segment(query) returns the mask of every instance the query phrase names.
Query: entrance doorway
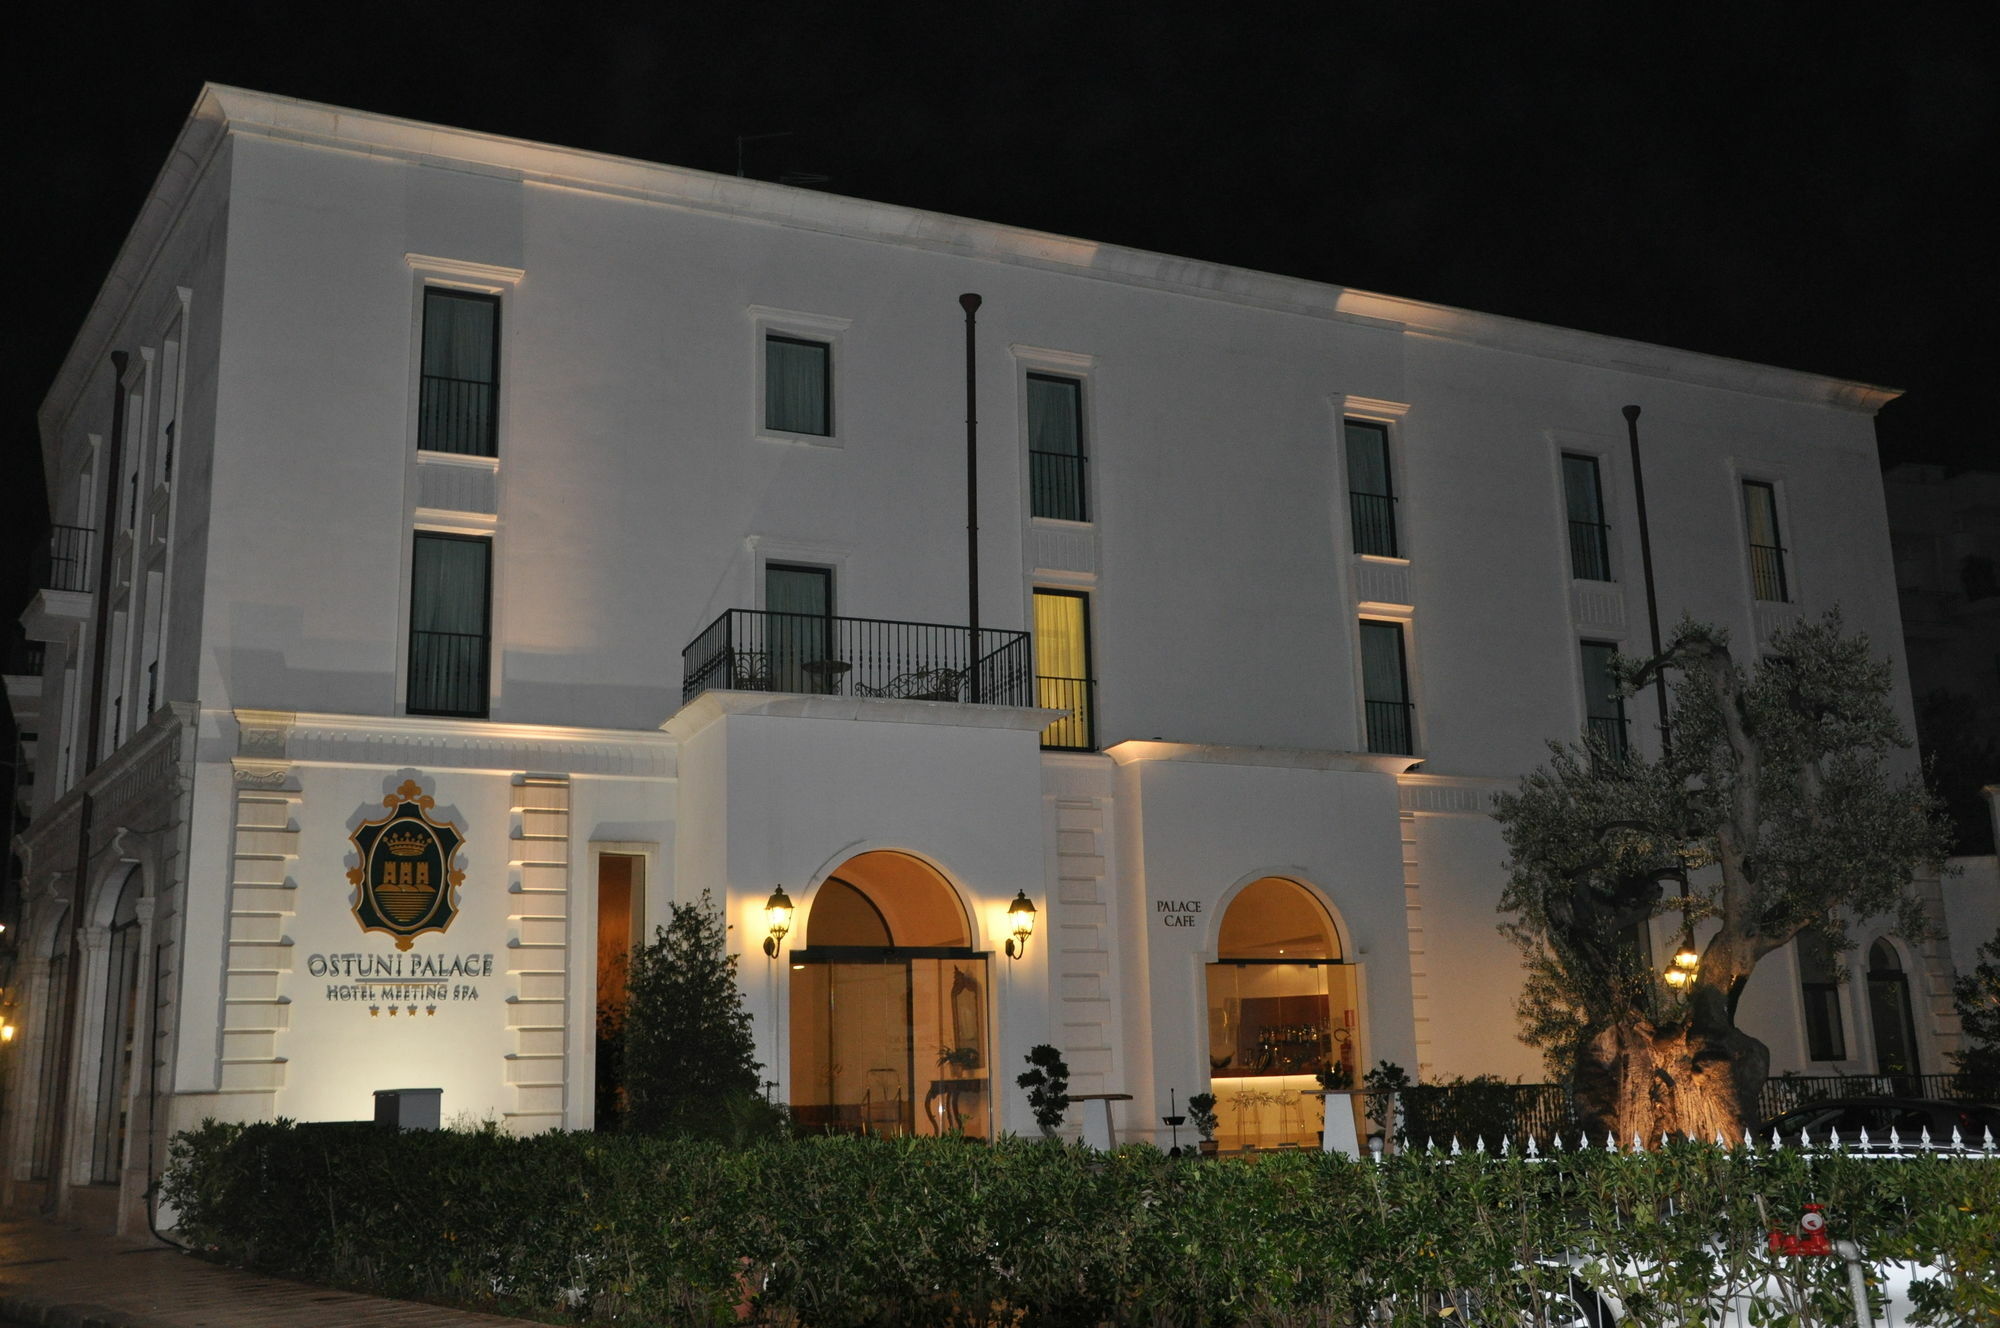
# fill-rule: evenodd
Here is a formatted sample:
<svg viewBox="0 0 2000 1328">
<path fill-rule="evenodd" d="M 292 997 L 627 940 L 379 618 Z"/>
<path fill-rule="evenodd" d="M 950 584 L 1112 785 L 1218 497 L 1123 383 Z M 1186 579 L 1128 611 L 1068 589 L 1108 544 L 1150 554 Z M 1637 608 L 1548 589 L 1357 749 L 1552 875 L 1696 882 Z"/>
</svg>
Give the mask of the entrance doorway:
<svg viewBox="0 0 2000 1328">
<path fill-rule="evenodd" d="M 1339 1063 L 1357 1084 L 1362 1063 L 1354 970 L 1345 960 L 1332 919 L 1316 897 L 1296 881 L 1265 876 L 1242 889 L 1222 916 L 1217 962 L 1207 965 L 1207 1052 L 1218 1123 L 1217 1142 L 1221 1150 L 1318 1146 L 1323 1100 L 1306 1094 L 1319 1088 L 1317 1073 Z"/>
<path fill-rule="evenodd" d="M 911 855 L 877 850 L 848 860 L 822 884 L 810 905 L 803 946 L 790 952 L 790 1080 L 793 1118 L 805 1130 L 893 1135 L 917 1133 L 991 1137 L 988 956 L 973 950 L 970 924 L 953 888 L 935 869 Z"/>
</svg>

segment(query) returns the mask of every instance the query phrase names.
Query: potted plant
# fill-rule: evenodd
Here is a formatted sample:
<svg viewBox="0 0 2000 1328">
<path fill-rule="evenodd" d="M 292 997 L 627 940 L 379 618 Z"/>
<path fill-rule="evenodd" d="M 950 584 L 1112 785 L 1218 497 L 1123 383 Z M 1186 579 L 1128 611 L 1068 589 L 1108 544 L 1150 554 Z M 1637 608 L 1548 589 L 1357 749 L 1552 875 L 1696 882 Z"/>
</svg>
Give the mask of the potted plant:
<svg viewBox="0 0 2000 1328">
<path fill-rule="evenodd" d="M 947 1070 L 952 1078 L 962 1077 L 965 1073 L 978 1068 L 979 1056 L 976 1048 L 968 1046 L 956 1047 L 943 1046 L 939 1048 L 937 1059 L 938 1066 Z"/>
<path fill-rule="evenodd" d="M 1031 1068 L 1017 1077 L 1017 1084 L 1027 1090 L 1030 1108 L 1044 1137 L 1050 1140 L 1057 1140 L 1056 1129 L 1061 1125 L 1069 1103 L 1069 1069 L 1058 1049 L 1048 1044 L 1038 1044 L 1028 1052 L 1026 1058 Z"/>
<path fill-rule="evenodd" d="M 1322 1090 L 1329 1092 L 1347 1091 L 1353 1087 L 1353 1077 L 1351 1071 L 1344 1062 L 1336 1060 L 1329 1063 L 1328 1067 L 1317 1072 L 1315 1076 Z"/>
<path fill-rule="evenodd" d="M 1200 1150 L 1203 1155 L 1213 1155 L 1217 1150 L 1215 1133 L 1220 1121 L 1215 1110 L 1216 1096 L 1211 1092 L 1191 1095 L 1188 1101 L 1188 1115 L 1201 1137 Z"/>
</svg>

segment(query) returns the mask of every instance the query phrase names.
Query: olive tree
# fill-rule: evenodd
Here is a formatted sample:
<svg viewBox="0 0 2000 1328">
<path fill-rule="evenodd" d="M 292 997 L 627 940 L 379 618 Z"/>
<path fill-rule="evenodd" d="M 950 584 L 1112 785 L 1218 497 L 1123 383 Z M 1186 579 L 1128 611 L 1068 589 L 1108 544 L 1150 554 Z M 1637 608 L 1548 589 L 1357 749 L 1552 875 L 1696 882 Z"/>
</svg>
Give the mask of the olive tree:
<svg viewBox="0 0 2000 1328">
<path fill-rule="evenodd" d="M 1621 752 L 1592 737 L 1579 744 L 1552 744 L 1551 760 L 1498 800 L 1496 814 L 1510 851 L 1503 928 L 1523 949 L 1528 977 L 1521 1003 L 1524 1040 L 1543 1049 L 1553 1072 L 1572 1080 L 1581 1114 L 1598 1125 L 1652 1141 L 1664 1133 L 1740 1138 L 1768 1069 L 1768 1049 L 1736 1025 L 1737 1004 L 1758 961 L 1810 929 L 1844 951 L 1847 919 L 1890 914 L 1907 938 L 1926 935 L 1930 927 L 1911 885 L 1914 875 L 1942 869 L 1951 831 L 1940 807 L 1915 770 L 1893 771 L 1889 754 L 1907 744 L 1891 707 L 1890 669 L 1833 614 L 1774 634 L 1770 654 L 1750 669 L 1737 662 L 1724 630 L 1685 620 L 1657 659 L 1614 662 L 1614 674 L 1628 694 L 1665 678 L 1672 692 L 1669 726 L 1658 758 Z M 1668 986 L 1631 939 L 1638 925 L 1660 915 L 1677 917 L 1683 940 L 1701 939 L 1698 967 L 1679 989 Z"/>
</svg>

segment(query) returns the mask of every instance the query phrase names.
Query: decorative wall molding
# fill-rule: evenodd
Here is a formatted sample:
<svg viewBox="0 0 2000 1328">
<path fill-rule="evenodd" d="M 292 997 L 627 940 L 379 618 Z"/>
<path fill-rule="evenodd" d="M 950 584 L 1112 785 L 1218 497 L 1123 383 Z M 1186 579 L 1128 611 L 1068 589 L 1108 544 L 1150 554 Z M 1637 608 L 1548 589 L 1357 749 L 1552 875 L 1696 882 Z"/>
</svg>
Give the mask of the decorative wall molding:
<svg viewBox="0 0 2000 1328">
<path fill-rule="evenodd" d="M 1579 630 L 1595 630 L 1613 634 L 1623 634 L 1627 623 L 1623 587 L 1618 583 L 1594 581 L 1571 581 L 1570 604 L 1573 623 Z"/>
<path fill-rule="evenodd" d="M 1491 815 L 1495 794 L 1513 789 L 1515 781 L 1467 777 L 1412 774 L 1399 777 L 1399 803 L 1403 812 L 1423 814 Z"/>
<path fill-rule="evenodd" d="M 1121 766 L 1147 761 L 1163 761 L 1348 772 L 1401 776 L 1423 758 L 1408 756 L 1291 748 L 1197 744 L 1151 740 L 1127 740 L 1106 749 L 1104 754 Z"/>
<path fill-rule="evenodd" d="M 369 716 L 237 710 L 237 763 L 239 784 L 269 778 L 270 762 L 313 765 L 356 765 L 497 771 L 542 770 L 615 777 L 673 778 L 676 767 L 675 743 L 668 735 L 648 730 L 607 730 L 394 716 Z"/>
<path fill-rule="evenodd" d="M 505 1001 L 513 1048 L 505 1055 L 501 1078 L 514 1094 L 513 1108 L 503 1113 L 508 1130 L 523 1134 L 566 1127 L 588 1127 L 588 1121 L 568 1121 L 566 1033 L 571 972 L 567 929 L 570 915 L 570 787 L 567 779 L 534 775 L 516 775 L 513 816 L 525 829 L 513 839 L 516 854 L 508 892 L 511 933 L 504 963 L 511 987 Z"/>
<path fill-rule="evenodd" d="M 1414 612 L 1414 605 L 1408 561 L 1357 556 L 1352 565 L 1354 595 L 1357 605 L 1378 611 Z"/>
</svg>

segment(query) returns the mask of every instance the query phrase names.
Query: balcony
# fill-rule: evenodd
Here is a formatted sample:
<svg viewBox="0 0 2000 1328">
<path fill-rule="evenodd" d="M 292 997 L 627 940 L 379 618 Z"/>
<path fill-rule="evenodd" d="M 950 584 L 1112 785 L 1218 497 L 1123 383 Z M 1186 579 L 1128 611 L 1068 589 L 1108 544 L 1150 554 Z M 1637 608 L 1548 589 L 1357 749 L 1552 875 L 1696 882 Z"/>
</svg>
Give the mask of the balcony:
<svg viewBox="0 0 2000 1328">
<path fill-rule="evenodd" d="M 1028 634 L 981 628 L 976 648 L 969 627 L 733 609 L 725 611 L 683 651 L 683 704 L 711 689 L 812 694 L 1026 707 L 1036 705 Z"/>
</svg>

